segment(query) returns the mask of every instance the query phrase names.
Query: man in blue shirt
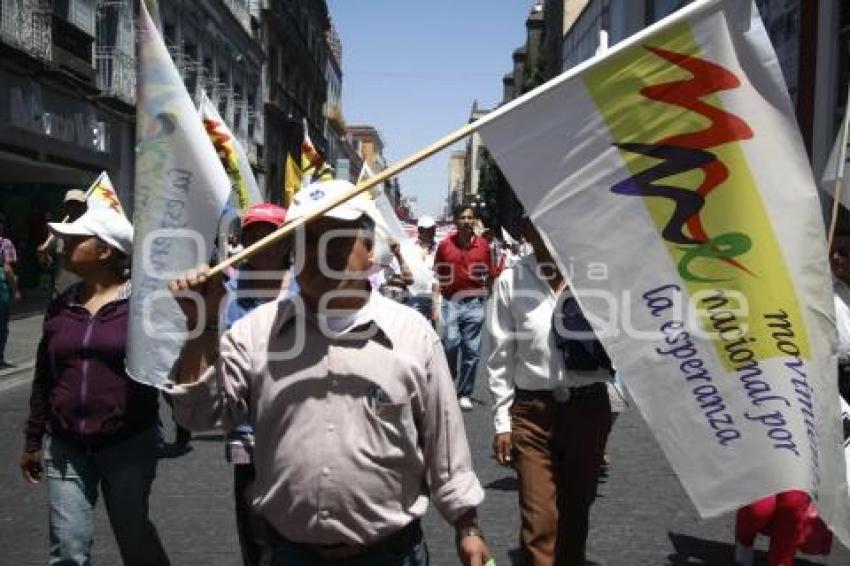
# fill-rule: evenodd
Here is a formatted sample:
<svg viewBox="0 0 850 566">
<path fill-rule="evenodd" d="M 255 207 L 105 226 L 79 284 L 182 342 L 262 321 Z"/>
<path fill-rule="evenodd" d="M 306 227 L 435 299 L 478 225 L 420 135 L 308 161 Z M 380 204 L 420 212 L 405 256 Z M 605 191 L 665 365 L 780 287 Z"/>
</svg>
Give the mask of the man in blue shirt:
<svg viewBox="0 0 850 566">
<path fill-rule="evenodd" d="M 231 272 L 225 282 L 228 292 L 222 320 L 225 329 L 229 328 L 238 320 L 262 304 L 275 300 L 286 294 L 295 281 L 289 276 L 291 240 L 284 238 L 262 250 L 242 263 L 238 269 Z M 250 423 L 244 422 L 226 434 L 226 458 L 234 466 L 234 488 L 237 529 L 244 566 L 261 565 L 264 546 L 257 530 L 262 523 L 252 510 L 250 490 L 255 478 L 255 470 L 253 461 L 254 429 Z M 242 219 L 240 243 L 246 248 L 282 226 L 286 219 L 286 209 L 274 204 L 260 203 L 249 208 Z"/>
</svg>

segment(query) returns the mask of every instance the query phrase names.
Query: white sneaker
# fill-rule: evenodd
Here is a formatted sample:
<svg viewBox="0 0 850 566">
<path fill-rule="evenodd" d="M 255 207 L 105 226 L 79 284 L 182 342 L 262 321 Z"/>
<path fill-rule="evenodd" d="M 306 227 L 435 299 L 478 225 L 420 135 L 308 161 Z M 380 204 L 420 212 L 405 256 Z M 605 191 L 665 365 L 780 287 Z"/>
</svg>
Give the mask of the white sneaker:
<svg viewBox="0 0 850 566">
<path fill-rule="evenodd" d="M 463 397 L 459 398 L 459 405 L 462 410 L 464 410 L 469 411 L 473 409 L 473 404 L 470 398 L 468 397 Z"/>
</svg>

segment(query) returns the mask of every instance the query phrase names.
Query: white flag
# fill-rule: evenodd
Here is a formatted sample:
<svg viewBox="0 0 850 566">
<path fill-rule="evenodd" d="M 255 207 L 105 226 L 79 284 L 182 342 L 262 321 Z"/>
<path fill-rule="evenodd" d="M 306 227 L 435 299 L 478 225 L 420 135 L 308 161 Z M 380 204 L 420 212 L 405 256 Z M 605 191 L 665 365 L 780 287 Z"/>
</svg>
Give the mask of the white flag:
<svg viewBox="0 0 850 566">
<path fill-rule="evenodd" d="M 850 210 L 850 165 L 847 148 L 848 140 L 848 131 L 850 131 L 850 87 L 848 87 L 848 96 L 845 106 L 845 114 L 823 174 L 821 188 L 830 195 L 834 197 L 835 188 L 839 186 L 839 200 L 844 208 Z"/>
<path fill-rule="evenodd" d="M 94 209 L 98 208 L 105 209 L 110 209 L 123 215 L 127 216 L 121 204 L 117 194 L 106 171 L 103 171 L 86 191 L 86 203 L 88 209 Z"/>
<path fill-rule="evenodd" d="M 204 91 L 201 96 L 199 111 L 205 128 L 222 164 L 231 181 L 232 195 L 231 201 L 242 214 L 252 205 L 262 202 L 262 197 L 244 148 L 220 115 L 217 109 Z"/>
<path fill-rule="evenodd" d="M 812 495 L 825 521 L 846 545 L 850 540 L 848 501 L 839 419 L 831 277 L 818 195 L 776 57 L 755 6 L 740 0 L 701 0 L 498 110 L 481 125 L 481 136 L 557 258 L 642 413 L 701 516 L 711 516 L 736 509 L 771 493 L 802 489 Z"/>
<path fill-rule="evenodd" d="M 376 241 L 373 253 L 377 261 L 384 263 L 390 263 L 393 259 L 389 246 L 389 240 L 396 241 L 399 245 L 401 254 L 411 271 L 414 280 L 413 288 L 430 290 L 433 278 L 433 274 L 427 267 L 421 257 L 414 242 L 411 242 L 404 227 L 398 218 L 380 183 L 365 193 L 373 199 L 382 221 L 376 227 Z M 364 161 L 357 184 L 359 184 L 373 176 L 373 172 Z"/>
<path fill-rule="evenodd" d="M 127 371 L 135 380 L 159 386 L 165 382 L 185 340 L 185 319 L 167 288 L 169 281 L 187 269 L 209 261 L 220 216 L 230 193 L 230 183 L 210 141 L 189 95 L 142 1 L 139 28 L 139 68 L 137 101 L 135 206 L 134 213 L 135 234 L 132 273 L 133 287 L 128 344 Z"/>
</svg>

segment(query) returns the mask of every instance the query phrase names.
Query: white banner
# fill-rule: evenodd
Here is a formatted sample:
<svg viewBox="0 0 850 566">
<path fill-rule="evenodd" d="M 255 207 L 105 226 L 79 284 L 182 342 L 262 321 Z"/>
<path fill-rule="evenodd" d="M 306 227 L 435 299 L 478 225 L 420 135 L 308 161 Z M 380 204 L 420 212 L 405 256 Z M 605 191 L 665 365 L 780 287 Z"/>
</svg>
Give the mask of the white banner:
<svg viewBox="0 0 850 566">
<path fill-rule="evenodd" d="M 185 319 L 168 290 L 168 282 L 188 269 L 209 261 L 220 216 L 230 193 L 230 183 L 210 141 L 189 95 L 142 1 L 139 26 L 139 67 L 137 99 L 137 137 L 134 222 L 135 230 L 132 275 L 133 287 L 128 344 L 127 370 L 135 380 L 159 386 L 166 381 L 186 337 Z"/>
<path fill-rule="evenodd" d="M 843 459 L 836 378 L 834 311 L 823 224 L 816 188 L 777 61 L 755 5 L 737 0 L 705 0 L 695 3 L 497 111 L 480 129 L 482 137 L 561 265 L 641 411 L 701 515 L 710 516 L 734 510 L 771 493 L 803 489 L 814 497 L 824 519 L 845 544 L 849 542 L 848 496 Z"/>
</svg>

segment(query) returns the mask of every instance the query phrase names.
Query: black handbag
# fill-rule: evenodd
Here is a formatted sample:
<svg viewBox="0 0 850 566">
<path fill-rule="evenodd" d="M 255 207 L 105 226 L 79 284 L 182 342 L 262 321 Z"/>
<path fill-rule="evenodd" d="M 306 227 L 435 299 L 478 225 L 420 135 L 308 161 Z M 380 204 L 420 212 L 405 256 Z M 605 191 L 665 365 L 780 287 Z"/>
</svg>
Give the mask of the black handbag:
<svg viewBox="0 0 850 566">
<path fill-rule="evenodd" d="M 603 369 L 613 372 L 613 367 L 609 357 L 583 313 L 577 301 L 571 294 L 563 298 L 553 315 L 553 331 L 555 335 L 555 342 L 564 357 L 565 366 L 567 370 L 592 371 Z"/>
</svg>

